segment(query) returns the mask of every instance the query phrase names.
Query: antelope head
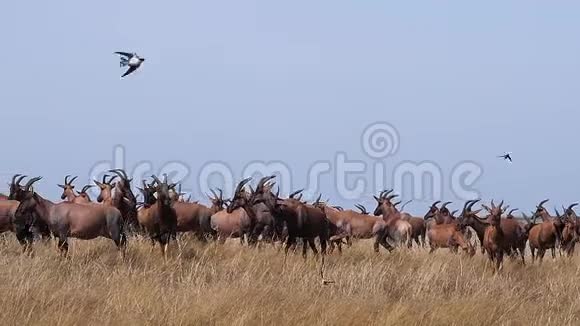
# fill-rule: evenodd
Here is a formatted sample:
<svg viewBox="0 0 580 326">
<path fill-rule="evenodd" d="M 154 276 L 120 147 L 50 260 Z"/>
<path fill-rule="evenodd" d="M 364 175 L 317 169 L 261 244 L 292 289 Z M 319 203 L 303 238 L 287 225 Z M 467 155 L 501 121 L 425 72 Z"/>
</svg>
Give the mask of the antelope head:
<svg viewBox="0 0 580 326">
<path fill-rule="evenodd" d="M 74 185 L 72 184 L 77 178 L 77 176 L 76 176 L 69 180 L 67 179 L 71 176 L 70 175 L 66 175 L 64 180 L 64 184 L 58 184 L 59 187 L 63 189 L 63 192 L 60 199 L 64 200 L 68 198 L 70 200 L 74 199 L 75 195 L 74 190 Z"/>
</svg>

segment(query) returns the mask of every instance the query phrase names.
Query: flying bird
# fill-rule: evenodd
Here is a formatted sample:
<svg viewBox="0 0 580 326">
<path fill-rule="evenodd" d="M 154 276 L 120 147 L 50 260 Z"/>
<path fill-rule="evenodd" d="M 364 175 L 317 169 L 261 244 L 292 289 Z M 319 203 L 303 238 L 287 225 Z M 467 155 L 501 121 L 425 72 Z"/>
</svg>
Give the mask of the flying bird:
<svg viewBox="0 0 580 326">
<path fill-rule="evenodd" d="M 120 63 L 120 67 L 129 66 L 129 69 L 120 77 L 122 78 L 130 74 L 140 67 L 141 65 L 145 60 L 145 58 L 139 57 L 136 53 L 132 53 L 122 52 L 118 51 L 120 52 L 113 52 L 121 56 Z"/>
<path fill-rule="evenodd" d="M 511 153 L 507 152 L 509 153 L 506 153 L 502 155 L 498 156 L 498 158 L 503 158 L 505 160 L 509 160 L 509 162 L 512 162 Z"/>
</svg>

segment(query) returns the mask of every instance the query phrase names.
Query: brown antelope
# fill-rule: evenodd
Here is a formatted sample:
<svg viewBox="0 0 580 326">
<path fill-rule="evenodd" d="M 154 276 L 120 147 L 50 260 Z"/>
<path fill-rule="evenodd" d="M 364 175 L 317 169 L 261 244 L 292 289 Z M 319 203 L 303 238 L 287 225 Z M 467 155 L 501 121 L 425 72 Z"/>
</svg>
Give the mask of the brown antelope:
<svg viewBox="0 0 580 326">
<path fill-rule="evenodd" d="M 15 233 L 18 241 L 23 246 L 23 253 L 32 249 L 33 235 L 31 231 L 32 223 L 31 215 L 21 216 L 23 215 L 18 216 L 16 212 L 20 202 L 15 200 L 10 200 L 6 199 L 0 201 L 0 234 L 9 231 Z"/>
<path fill-rule="evenodd" d="M 401 219 L 401 214 L 395 206 L 391 203 L 391 199 L 395 198 L 397 195 L 386 195 L 393 190 L 389 191 L 384 191 L 378 196 L 373 196 L 377 202 L 377 206 L 374 212 L 374 216 L 382 216 L 387 226 L 387 231 L 388 237 L 394 241 L 396 245 L 405 245 L 405 243 L 409 249 L 412 245 L 412 240 L 411 236 L 412 228 L 409 222 Z"/>
<path fill-rule="evenodd" d="M 575 203 L 564 209 L 564 214 L 565 224 L 562 233 L 561 242 L 561 246 L 564 251 L 568 257 L 572 257 L 574 253 L 575 249 L 575 245 L 579 238 L 578 233 L 578 229 L 579 225 L 577 216 L 573 209 L 579 203 Z"/>
<path fill-rule="evenodd" d="M 167 259 L 168 246 L 171 239 L 176 238 L 177 222 L 177 216 L 172 204 L 169 193 L 169 186 L 166 179 L 162 182 L 154 175 L 152 176 L 155 182 L 153 191 L 158 196 L 151 198 L 144 193 L 145 201 L 154 203 L 147 207 L 146 213 L 138 214 L 138 221 L 152 240 L 158 242 L 164 259 Z"/>
<path fill-rule="evenodd" d="M 549 200 L 547 199 L 540 202 L 534 213 L 533 218 L 534 224 L 536 218 L 539 217 L 542 219 L 542 223 L 536 225 L 529 231 L 529 244 L 533 262 L 536 258 L 535 253 L 538 249 L 538 256 L 540 263 L 541 263 L 547 249 L 551 249 L 552 257 L 554 260 L 556 256 L 555 250 L 561 238 L 561 231 L 564 226 L 560 218 L 550 216 L 547 210 L 542 206 Z"/>
<path fill-rule="evenodd" d="M 61 196 L 61 200 L 66 200 L 70 202 L 81 204 L 82 203 L 87 203 L 91 202 L 91 201 L 86 191 L 93 186 L 91 185 L 85 185 L 79 194 L 75 194 L 74 185 L 71 183 L 77 178 L 76 176 L 69 180 L 70 175 L 65 176 L 65 184 L 58 184 L 58 186 L 64 190 Z"/>
<path fill-rule="evenodd" d="M 285 255 L 287 255 L 289 249 L 296 244 L 297 238 L 303 238 L 303 250 L 302 255 L 306 259 L 307 243 L 314 253 L 319 254 L 314 241 L 317 237 L 319 240 L 323 257 L 326 255 L 327 247 L 327 242 L 329 239 L 330 223 L 325 214 L 320 208 L 305 204 L 298 198 L 291 198 L 297 193 L 293 193 L 291 197 L 286 199 L 282 199 L 278 197 L 265 202 L 274 216 L 276 225 L 275 230 L 281 230 L 283 224 L 287 229 L 288 235 L 286 239 L 285 250 Z"/>
<path fill-rule="evenodd" d="M 433 253 L 437 248 L 449 248 L 451 252 L 456 252 L 458 247 L 461 247 L 465 252 L 471 256 L 475 255 L 475 250 L 469 241 L 465 238 L 465 225 L 458 223 L 443 223 L 443 220 L 440 215 L 440 210 L 437 206 L 441 201 L 437 201 L 430 206 L 430 207 L 424 218 L 426 220 L 439 220 L 439 223 L 436 222 L 428 223 L 428 227 L 426 233 L 430 248 L 429 253 Z"/>
<path fill-rule="evenodd" d="M 32 184 L 42 178 L 37 176 L 36 178 L 30 179 L 23 189 L 24 195 L 16 211 L 16 216 L 24 216 L 32 212 L 36 214 L 36 220 L 40 220 L 46 224 L 50 230 L 58 239 L 58 246 L 64 256 L 68 254 L 68 238 L 70 237 L 87 240 L 99 237 L 104 237 L 112 239 L 123 256 L 126 243 L 126 237 L 123 230 L 123 226 L 121 214 L 116 208 L 103 205 L 88 204 L 78 204 L 67 202 L 55 203 L 43 198 L 38 194 L 31 190 Z"/>
<path fill-rule="evenodd" d="M 502 240 L 501 244 L 503 247 L 503 252 L 513 258 L 517 257 L 518 253 L 524 266 L 525 264 L 525 258 L 526 232 L 523 226 L 515 219 L 500 218 L 500 227 L 502 230 Z M 491 208 L 483 204 L 482 206 L 489 214 L 493 209 L 493 207 Z M 491 224 L 490 215 L 486 216 L 486 222 Z M 502 208 L 502 215 L 505 211 L 505 208 Z M 493 199 L 492 201 L 492 207 L 493 205 Z"/>
<path fill-rule="evenodd" d="M 504 248 L 506 248 L 506 241 L 503 230 L 500 225 L 501 223 L 501 217 L 504 211 L 502 207 L 503 205 L 503 201 L 496 207 L 492 200 L 491 209 L 488 210 L 489 214 L 488 219 L 489 225 L 485 230 L 483 241 L 483 246 L 488 255 L 488 257 L 492 264 L 494 269 L 494 273 L 499 272 L 503 266 Z"/>
<path fill-rule="evenodd" d="M 76 197 L 75 193 L 74 192 L 74 186 L 72 183 L 76 178 L 77 180 L 77 176 L 73 177 L 69 182 L 68 178 L 72 176 L 66 175 L 64 180 L 64 184 L 58 184 L 59 187 L 63 189 L 63 192 L 60 199 L 65 200 L 72 202 L 73 202 Z"/>
<path fill-rule="evenodd" d="M 90 197 L 87 192 L 88 190 L 94 186 L 95 185 L 85 185 L 77 195 L 73 201 L 75 203 L 90 203 L 92 202 Z"/>
<path fill-rule="evenodd" d="M 256 202 L 254 197 L 242 188 L 252 179 L 247 177 L 239 183 L 234 191 L 234 195 L 226 210 L 219 211 L 211 216 L 210 221 L 211 228 L 216 232 L 219 243 L 224 243 L 227 238 L 240 238 L 240 242 L 243 243 L 244 237 L 248 237 L 248 243 L 253 244 L 250 235 L 255 225 L 256 216 L 253 207 Z"/>
<path fill-rule="evenodd" d="M 323 211 L 330 223 L 337 227 L 337 234 L 330 237 L 330 241 L 332 242 L 346 238 L 350 246 L 351 238 L 360 239 L 369 239 L 374 238 L 373 248 L 375 252 L 379 252 L 379 245 L 391 252 L 394 248 L 386 241 L 387 235 L 387 226 L 385 221 L 369 215 L 363 207 L 359 207 L 361 213 L 350 210 L 345 210 L 341 211 L 336 208 L 324 204 L 319 206 Z"/>
<path fill-rule="evenodd" d="M 215 233 L 211 226 L 211 216 L 222 210 L 225 203 L 222 192 L 219 188 L 220 194 L 219 196 L 212 190 L 214 197 L 208 196 L 213 205 L 210 208 L 202 204 L 179 201 L 175 201 L 172 206 L 177 215 L 177 232 L 192 232 L 199 241 L 205 242 L 208 238 L 215 238 Z"/>
<path fill-rule="evenodd" d="M 136 230 L 139 225 L 137 218 L 137 201 L 135 196 L 131 189 L 131 185 L 132 179 L 129 178 L 124 170 L 120 169 L 115 169 L 108 171 L 111 173 L 115 173 L 119 178 L 115 188 L 118 193 L 118 197 L 116 194 L 115 202 L 115 206 L 120 210 L 125 221 L 130 230 Z"/>
<path fill-rule="evenodd" d="M 269 182 L 276 177 L 272 174 L 271 176 L 267 176 L 260 179 L 256 187 L 254 194 L 258 203 L 254 205 L 253 209 L 256 216 L 255 224 L 250 236 L 251 236 L 255 244 L 260 237 L 264 241 L 274 244 L 277 239 L 276 233 L 274 229 L 274 217 L 264 202 L 273 200 L 276 196 L 272 191 L 275 182 Z"/>
</svg>

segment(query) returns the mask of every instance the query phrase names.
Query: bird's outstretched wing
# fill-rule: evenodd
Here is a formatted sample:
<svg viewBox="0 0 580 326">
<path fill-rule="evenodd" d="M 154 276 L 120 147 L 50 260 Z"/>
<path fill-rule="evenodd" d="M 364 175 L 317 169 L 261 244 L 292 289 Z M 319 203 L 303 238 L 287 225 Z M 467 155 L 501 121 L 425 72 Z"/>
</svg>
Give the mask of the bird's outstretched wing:
<svg viewBox="0 0 580 326">
<path fill-rule="evenodd" d="M 133 54 L 125 52 L 113 52 L 116 54 L 124 56 L 128 58 L 130 58 L 134 55 Z"/>
<path fill-rule="evenodd" d="M 124 77 L 130 74 L 137 69 L 137 66 L 132 66 L 120 77 Z"/>
</svg>

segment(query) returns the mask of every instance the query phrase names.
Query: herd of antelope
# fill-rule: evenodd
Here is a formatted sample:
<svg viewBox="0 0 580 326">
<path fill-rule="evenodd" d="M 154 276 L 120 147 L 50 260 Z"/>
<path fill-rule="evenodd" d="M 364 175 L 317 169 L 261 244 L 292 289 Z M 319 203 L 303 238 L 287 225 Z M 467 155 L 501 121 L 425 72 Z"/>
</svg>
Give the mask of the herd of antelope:
<svg viewBox="0 0 580 326">
<path fill-rule="evenodd" d="M 301 191 L 296 191 L 284 199 L 274 192 L 274 176 L 263 177 L 254 187 L 249 185 L 251 178 L 243 179 L 237 186 L 231 199 L 224 199 L 222 190 L 212 191 L 210 207 L 185 198 L 176 185 L 152 175 L 150 182 L 144 179 L 138 188 L 144 201 L 138 202 L 131 186 L 132 181 L 122 169 L 115 169 L 94 184 L 101 190 L 95 203 L 86 192 L 94 185 L 86 185 L 78 192 L 73 184 L 76 177 L 65 176 L 64 183 L 57 185 L 63 190 L 60 202 L 54 203 L 35 192 L 33 186 L 41 177 L 30 178 L 23 186 L 24 175 L 14 175 L 9 185 L 9 196 L 0 196 L 0 232 L 12 231 L 23 248 L 23 252 L 31 252 L 34 239 L 56 239 L 61 254 L 67 256 L 69 237 L 87 240 L 102 237 L 111 239 L 123 257 L 129 235 L 142 234 L 151 239 L 153 245 L 158 244 L 165 259 L 170 241 L 179 239 L 178 233 L 192 233 L 200 242 L 216 241 L 221 244 L 228 238 L 239 238 L 242 245 L 255 246 L 261 243 L 284 243 L 285 254 L 296 245 L 299 238 L 302 242 L 302 255 L 306 258 L 308 246 L 317 255 L 319 245 L 322 257 L 335 249 L 342 254 L 342 245 L 351 246 L 353 239 L 373 239 L 373 250 L 378 253 L 381 247 L 390 252 L 398 248 L 429 247 L 431 253 L 439 248 L 447 248 L 455 254 L 461 249 L 470 257 L 477 251 L 471 241 L 472 233 L 476 234 L 483 254 L 487 254 L 495 272 L 500 271 L 506 254 L 525 263 L 525 247 L 529 246 L 533 262 L 538 257 L 540 264 L 548 248 L 555 259 L 557 247 L 564 254 L 572 257 L 579 232 L 578 217 L 574 211 L 575 203 L 552 216 L 544 206 L 548 200 L 541 201 L 529 217 L 514 218 L 515 209 L 510 209 L 502 203 L 480 204 L 481 209 L 473 209 L 481 200 L 466 201 L 461 210 L 450 212 L 450 202 L 432 204 L 425 215 L 419 217 L 403 212 L 404 207 L 391 189 L 374 196 L 377 206 L 372 215 L 361 205 L 356 206 L 359 211 L 347 210 L 317 199 L 310 203 L 302 199 Z"/>
</svg>

